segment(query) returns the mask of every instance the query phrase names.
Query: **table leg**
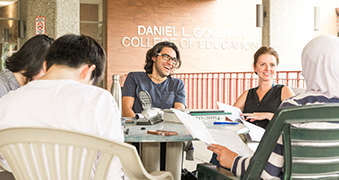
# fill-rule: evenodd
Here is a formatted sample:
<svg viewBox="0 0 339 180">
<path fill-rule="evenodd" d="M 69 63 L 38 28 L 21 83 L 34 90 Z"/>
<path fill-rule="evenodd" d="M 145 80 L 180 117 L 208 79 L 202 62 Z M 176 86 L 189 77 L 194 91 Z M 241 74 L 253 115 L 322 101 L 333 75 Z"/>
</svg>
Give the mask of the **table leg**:
<svg viewBox="0 0 339 180">
<path fill-rule="evenodd" d="M 165 167 L 166 171 L 170 171 L 172 174 L 175 180 L 179 180 L 181 179 L 181 175 L 183 158 L 183 142 L 168 142 L 166 146 L 166 162 Z"/>
<path fill-rule="evenodd" d="M 154 171 L 160 171 L 160 143 L 158 142 L 143 142 L 141 143 L 140 144 L 141 148 L 140 146 L 141 159 L 146 170 L 150 173 Z"/>
</svg>

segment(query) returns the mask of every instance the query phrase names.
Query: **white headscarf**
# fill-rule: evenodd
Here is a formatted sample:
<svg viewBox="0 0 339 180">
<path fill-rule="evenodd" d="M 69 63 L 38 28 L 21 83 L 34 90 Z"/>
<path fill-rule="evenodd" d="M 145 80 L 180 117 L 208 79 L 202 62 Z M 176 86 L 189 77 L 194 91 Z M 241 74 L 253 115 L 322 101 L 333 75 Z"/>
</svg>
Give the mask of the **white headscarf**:
<svg viewBox="0 0 339 180">
<path fill-rule="evenodd" d="M 335 36 L 327 35 L 323 35 L 315 38 L 308 43 L 303 50 L 302 55 L 302 74 L 306 80 L 307 92 L 311 91 L 320 93 L 324 94 L 330 98 L 335 97 L 339 98 L 339 38 Z"/>
</svg>

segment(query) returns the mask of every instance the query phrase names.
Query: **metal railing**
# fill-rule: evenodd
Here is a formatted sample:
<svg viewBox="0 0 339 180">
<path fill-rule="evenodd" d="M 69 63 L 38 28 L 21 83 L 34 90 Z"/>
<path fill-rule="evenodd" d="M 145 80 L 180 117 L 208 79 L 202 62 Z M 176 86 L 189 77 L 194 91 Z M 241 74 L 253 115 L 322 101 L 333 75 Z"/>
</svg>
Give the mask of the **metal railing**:
<svg viewBox="0 0 339 180">
<path fill-rule="evenodd" d="M 258 79 L 256 75 L 252 72 L 222 72 L 200 73 L 176 73 L 171 75 L 176 78 L 182 79 L 185 85 L 186 91 L 187 109 L 217 109 L 217 101 L 227 104 L 232 105 L 236 100 L 245 90 L 249 89 L 258 85 Z M 279 84 L 283 84 L 287 86 L 293 87 L 306 88 L 305 82 L 302 76 L 300 75 L 301 71 L 278 71 L 275 79 L 275 83 Z"/>
</svg>

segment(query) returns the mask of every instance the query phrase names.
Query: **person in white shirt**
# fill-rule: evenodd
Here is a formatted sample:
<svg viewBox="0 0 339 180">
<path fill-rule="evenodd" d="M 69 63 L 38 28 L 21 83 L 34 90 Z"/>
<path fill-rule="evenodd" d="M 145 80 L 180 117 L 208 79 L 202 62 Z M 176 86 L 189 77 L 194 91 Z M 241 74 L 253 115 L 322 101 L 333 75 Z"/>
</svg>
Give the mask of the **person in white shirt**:
<svg viewBox="0 0 339 180">
<path fill-rule="evenodd" d="M 40 127 L 50 127 L 78 131 L 103 137 L 123 142 L 124 138 L 121 121 L 121 115 L 118 110 L 116 102 L 110 93 L 106 90 L 92 85 L 94 81 L 98 82 L 103 77 L 106 64 L 106 56 L 104 51 L 100 45 L 92 38 L 88 36 L 69 34 L 58 38 L 51 46 L 47 52 L 45 65 L 47 69 L 46 73 L 40 80 L 32 81 L 18 89 L 7 94 L 0 99 L 0 129 L 15 127 L 25 127 L 29 126 Z M 118 158 L 112 160 L 108 179 L 127 179 Z"/>
</svg>

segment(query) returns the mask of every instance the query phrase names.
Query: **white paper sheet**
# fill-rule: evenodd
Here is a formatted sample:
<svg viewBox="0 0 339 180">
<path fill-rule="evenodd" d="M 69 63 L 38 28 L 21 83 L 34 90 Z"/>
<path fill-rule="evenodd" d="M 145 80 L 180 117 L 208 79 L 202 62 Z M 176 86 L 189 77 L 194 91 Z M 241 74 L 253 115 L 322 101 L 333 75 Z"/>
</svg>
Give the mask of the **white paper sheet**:
<svg viewBox="0 0 339 180">
<path fill-rule="evenodd" d="M 208 145 L 212 143 L 222 145 L 236 152 L 240 155 L 247 157 L 253 155 L 253 151 L 247 146 L 243 142 L 240 138 L 236 131 L 232 131 L 213 129 L 207 129 L 205 125 L 198 119 L 194 117 L 175 109 L 171 109 L 174 113 L 182 122 L 186 128 L 194 138 L 197 138 L 204 142 Z"/>
<path fill-rule="evenodd" d="M 221 103 L 219 102 L 217 102 L 219 109 L 221 109 L 227 112 L 231 112 L 233 114 L 231 115 L 226 115 L 226 117 L 227 117 L 233 121 L 235 121 L 238 119 L 240 119 L 243 123 L 244 125 L 250 129 L 249 134 L 251 138 L 252 142 L 253 141 L 259 142 L 261 139 L 265 131 L 266 130 L 258 126 L 244 120 L 242 116 L 241 117 L 242 112 L 239 108 Z"/>
<path fill-rule="evenodd" d="M 266 130 L 261 127 L 251 123 L 244 120 L 240 120 L 244 123 L 244 125 L 250 129 L 249 134 L 251 138 L 251 141 L 257 142 L 261 142 L 260 141 L 262 137 L 265 132 L 265 131 Z"/>
<path fill-rule="evenodd" d="M 226 111 L 224 112 L 229 112 L 233 114 L 229 115 L 226 115 L 226 117 L 233 121 L 236 121 L 236 119 L 242 119 L 241 115 L 242 113 L 242 112 L 239 108 L 232 106 L 228 105 L 218 102 L 217 103 L 217 104 L 219 108 L 220 109 Z"/>
<path fill-rule="evenodd" d="M 251 150 L 241 139 L 238 134 L 234 131 L 229 131 L 214 129 L 209 129 L 209 131 L 217 143 L 226 147 L 244 157 L 248 157 L 253 155 L 254 151 Z"/>
<path fill-rule="evenodd" d="M 215 144 L 216 142 L 206 127 L 201 121 L 196 118 L 178 110 L 174 109 L 171 110 L 175 113 L 175 114 L 182 122 L 188 131 L 189 131 L 193 138 L 197 138 L 204 142 L 208 144 L 214 143 Z"/>
</svg>

